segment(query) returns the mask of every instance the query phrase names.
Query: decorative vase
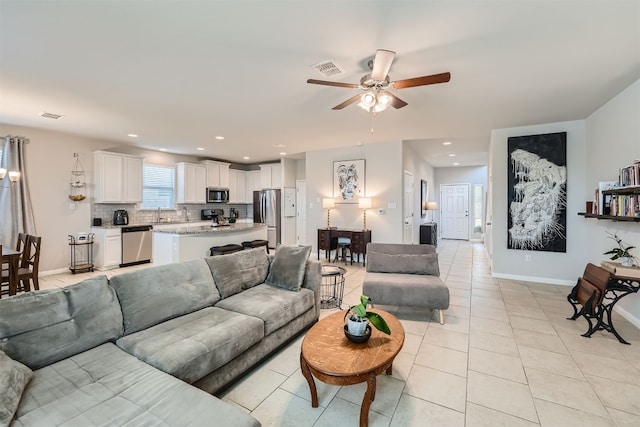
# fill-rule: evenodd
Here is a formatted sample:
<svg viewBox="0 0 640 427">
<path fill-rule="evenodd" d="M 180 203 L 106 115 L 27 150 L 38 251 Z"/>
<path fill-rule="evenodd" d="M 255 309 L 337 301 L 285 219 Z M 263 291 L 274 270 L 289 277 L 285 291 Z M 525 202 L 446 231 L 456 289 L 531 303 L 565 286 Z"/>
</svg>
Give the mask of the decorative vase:
<svg viewBox="0 0 640 427">
<path fill-rule="evenodd" d="M 621 257 L 620 259 L 622 266 L 627 267 L 632 267 L 633 265 L 633 258 L 631 257 Z"/>
<path fill-rule="evenodd" d="M 347 319 L 347 325 L 349 333 L 356 336 L 361 336 L 366 334 L 366 329 L 368 325 L 368 319 L 364 318 L 359 318 L 352 316 Z"/>
</svg>

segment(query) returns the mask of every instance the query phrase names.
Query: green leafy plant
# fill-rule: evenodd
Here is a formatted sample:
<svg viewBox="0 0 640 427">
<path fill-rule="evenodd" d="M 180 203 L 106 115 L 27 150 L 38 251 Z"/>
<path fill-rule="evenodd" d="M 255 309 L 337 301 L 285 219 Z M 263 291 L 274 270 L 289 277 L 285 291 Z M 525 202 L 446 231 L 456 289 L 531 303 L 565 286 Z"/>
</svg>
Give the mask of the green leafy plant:
<svg viewBox="0 0 640 427">
<path fill-rule="evenodd" d="M 611 235 L 609 238 L 615 240 L 618 246 L 617 248 L 614 248 L 602 254 L 607 255 L 611 255 L 610 259 L 615 260 L 621 258 L 634 258 L 630 251 L 636 247 L 634 246 L 625 246 L 624 242 L 617 236 L 617 232 L 613 234 L 608 232 L 606 233 Z"/>
<path fill-rule="evenodd" d="M 367 305 L 371 303 L 371 299 L 365 295 L 361 295 L 360 300 L 360 304 L 350 307 L 350 309 L 353 313 L 351 317 L 353 318 L 354 316 L 361 319 L 366 318 L 375 328 L 388 335 L 390 335 L 391 332 L 388 325 L 384 319 L 378 313 L 372 312 L 366 310 Z"/>
</svg>

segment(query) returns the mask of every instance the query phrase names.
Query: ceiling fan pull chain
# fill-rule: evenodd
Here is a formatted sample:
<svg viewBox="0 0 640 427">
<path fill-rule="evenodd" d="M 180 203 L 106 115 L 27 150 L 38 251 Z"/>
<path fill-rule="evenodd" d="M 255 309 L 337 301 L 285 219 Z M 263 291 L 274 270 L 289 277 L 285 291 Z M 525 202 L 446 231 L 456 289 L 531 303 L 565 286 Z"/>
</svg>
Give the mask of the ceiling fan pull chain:
<svg viewBox="0 0 640 427">
<path fill-rule="evenodd" d="M 371 115 L 371 132 L 373 135 L 374 131 L 374 126 L 373 124 L 375 113 L 374 111 Z"/>
</svg>

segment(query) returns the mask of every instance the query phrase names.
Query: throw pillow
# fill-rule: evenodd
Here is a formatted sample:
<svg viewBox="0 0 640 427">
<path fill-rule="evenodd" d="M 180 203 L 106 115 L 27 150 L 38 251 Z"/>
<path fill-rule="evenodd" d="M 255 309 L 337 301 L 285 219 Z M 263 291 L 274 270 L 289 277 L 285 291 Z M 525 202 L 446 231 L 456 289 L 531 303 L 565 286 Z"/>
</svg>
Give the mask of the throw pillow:
<svg viewBox="0 0 640 427">
<path fill-rule="evenodd" d="M 34 373 L 28 367 L 8 357 L 4 352 L 0 350 L 0 391 L 0 421 L 0 425 L 9 425 L 12 420 L 17 409 L 23 392 L 26 386 Z"/>
<path fill-rule="evenodd" d="M 301 288 L 305 273 L 306 263 L 311 252 L 311 246 L 295 246 L 281 245 L 277 247 L 266 282 L 264 283 L 274 286 L 297 292 Z"/>
<path fill-rule="evenodd" d="M 266 277 L 269 265 L 269 261 L 264 248 L 257 248 L 226 255 L 209 257 L 205 259 L 210 269 L 216 285 L 220 293 L 222 298 L 226 298 L 258 284 L 263 283 Z"/>
<path fill-rule="evenodd" d="M 438 256 L 436 253 L 430 254 L 401 254 L 393 255 L 375 252 L 369 252 L 367 255 L 367 271 L 374 272 L 391 273 L 417 274 L 439 276 Z"/>
</svg>

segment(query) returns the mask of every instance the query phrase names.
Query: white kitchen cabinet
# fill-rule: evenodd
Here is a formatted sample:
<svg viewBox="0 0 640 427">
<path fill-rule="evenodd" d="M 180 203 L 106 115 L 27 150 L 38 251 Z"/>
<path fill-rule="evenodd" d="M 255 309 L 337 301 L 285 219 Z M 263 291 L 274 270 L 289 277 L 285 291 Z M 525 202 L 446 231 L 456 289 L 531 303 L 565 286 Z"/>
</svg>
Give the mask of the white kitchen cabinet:
<svg viewBox="0 0 640 427">
<path fill-rule="evenodd" d="M 246 196 L 246 176 L 247 172 L 241 170 L 229 169 L 229 199 L 230 197 L 229 203 L 248 203 Z"/>
<path fill-rule="evenodd" d="M 282 180 L 281 177 L 281 173 L 282 169 L 280 164 L 269 164 L 267 165 L 260 165 L 261 173 L 261 189 L 280 189 Z"/>
<path fill-rule="evenodd" d="M 94 181 L 95 185 L 94 196 L 95 203 L 137 203 L 142 201 L 143 171 L 143 158 L 141 157 L 115 153 L 98 151 L 94 153 Z"/>
<path fill-rule="evenodd" d="M 92 227 L 90 232 L 94 233 L 94 243 L 93 247 L 95 268 L 101 270 L 105 270 L 119 267 L 122 258 L 121 229 L 118 227 L 110 228 L 96 227 Z"/>
<path fill-rule="evenodd" d="M 247 181 L 246 185 L 247 189 L 246 196 L 247 203 L 253 203 L 253 192 L 258 191 L 262 189 L 261 184 L 261 172 L 259 169 L 254 171 L 247 171 Z"/>
<path fill-rule="evenodd" d="M 206 167 L 206 187 L 229 188 L 229 168 L 230 164 L 228 163 L 210 160 L 206 160 L 201 163 Z"/>
<path fill-rule="evenodd" d="M 176 164 L 177 168 L 177 203 L 187 204 L 191 203 L 196 204 L 206 204 L 207 170 L 205 166 L 198 164 L 180 162 Z"/>
</svg>

